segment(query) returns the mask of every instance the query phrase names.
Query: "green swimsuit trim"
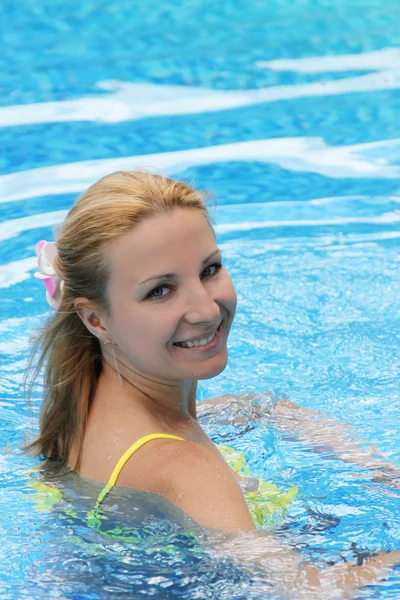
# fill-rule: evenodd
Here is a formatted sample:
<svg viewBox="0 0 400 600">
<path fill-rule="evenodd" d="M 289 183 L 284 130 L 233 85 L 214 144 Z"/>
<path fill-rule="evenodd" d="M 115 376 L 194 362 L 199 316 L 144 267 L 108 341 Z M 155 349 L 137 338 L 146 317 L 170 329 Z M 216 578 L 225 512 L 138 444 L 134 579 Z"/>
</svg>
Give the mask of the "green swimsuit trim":
<svg viewBox="0 0 400 600">
<path fill-rule="evenodd" d="M 253 521 L 257 529 L 262 528 L 275 522 L 279 517 L 283 517 L 287 511 L 287 507 L 292 503 L 298 492 L 298 487 L 290 487 L 286 492 L 282 492 L 275 484 L 262 480 L 258 480 L 258 488 L 254 491 L 244 491 L 243 494 Z M 236 473 L 242 476 L 251 477 L 250 469 L 246 462 L 244 454 L 228 446 L 222 445 L 216 445 L 225 460 Z"/>
</svg>

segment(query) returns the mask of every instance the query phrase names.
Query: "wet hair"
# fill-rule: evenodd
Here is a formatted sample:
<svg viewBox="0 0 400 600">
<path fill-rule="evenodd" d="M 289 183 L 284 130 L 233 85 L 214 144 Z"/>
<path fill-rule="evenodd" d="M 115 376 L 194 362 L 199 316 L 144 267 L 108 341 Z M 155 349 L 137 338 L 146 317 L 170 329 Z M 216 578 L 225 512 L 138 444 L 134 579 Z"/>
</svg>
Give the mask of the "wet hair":
<svg viewBox="0 0 400 600">
<path fill-rule="evenodd" d="M 44 367 L 44 396 L 40 418 L 40 430 L 36 439 L 24 448 L 31 453 L 44 456 L 46 460 L 69 462 L 70 469 L 79 469 L 84 435 L 90 407 L 102 368 L 101 350 L 98 338 L 90 333 L 80 318 L 75 307 L 75 300 L 79 297 L 86 297 L 101 309 L 108 311 L 107 286 L 110 270 L 107 260 L 107 251 L 113 242 L 146 219 L 168 213 L 178 208 L 189 208 L 199 210 L 205 217 L 212 228 L 209 214 L 206 206 L 207 192 L 196 190 L 185 182 L 172 180 L 166 177 L 142 171 L 119 171 L 102 178 L 81 195 L 62 223 L 57 243 L 58 254 L 54 264 L 56 272 L 65 283 L 60 307 L 36 336 L 26 377 L 27 395 L 31 397 L 33 386 L 40 372 Z"/>
</svg>

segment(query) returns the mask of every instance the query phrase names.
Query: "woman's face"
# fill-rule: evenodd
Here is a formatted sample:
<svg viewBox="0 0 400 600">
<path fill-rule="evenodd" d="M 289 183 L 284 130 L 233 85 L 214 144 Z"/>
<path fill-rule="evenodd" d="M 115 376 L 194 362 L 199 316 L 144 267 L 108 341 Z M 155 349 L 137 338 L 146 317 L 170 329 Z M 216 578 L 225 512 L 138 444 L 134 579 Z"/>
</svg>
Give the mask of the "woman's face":
<svg viewBox="0 0 400 600">
<path fill-rule="evenodd" d="M 120 238 L 110 251 L 111 274 L 108 287 L 109 311 L 107 318 L 107 329 L 114 342 L 123 354 L 123 359 L 135 370 L 159 380 L 171 381 L 205 379 L 215 376 L 225 368 L 227 361 L 227 339 L 236 309 L 236 293 L 230 277 L 221 263 L 221 256 L 212 231 L 206 219 L 197 208 L 178 208 L 167 214 L 149 218 Z M 208 342 L 206 346 L 190 347 L 192 338 Z"/>
</svg>

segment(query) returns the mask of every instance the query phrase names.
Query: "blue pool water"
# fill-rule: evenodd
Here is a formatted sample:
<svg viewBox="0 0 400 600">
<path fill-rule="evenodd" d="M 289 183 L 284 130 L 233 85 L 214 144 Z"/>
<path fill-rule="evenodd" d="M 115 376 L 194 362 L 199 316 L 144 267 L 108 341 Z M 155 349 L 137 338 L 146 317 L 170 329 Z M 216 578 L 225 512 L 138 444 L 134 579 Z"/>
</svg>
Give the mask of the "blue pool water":
<svg viewBox="0 0 400 600">
<path fill-rule="evenodd" d="M 3 44 L 7 51 L 1 55 L 0 156 L 0 445 L 16 450 L 26 432 L 36 427 L 42 389 L 36 388 L 30 410 L 23 399 L 22 382 L 28 354 L 29 336 L 48 314 L 43 290 L 33 278 L 35 241 L 52 238 L 54 230 L 81 191 L 100 176 L 119 168 L 148 168 L 187 180 L 215 194 L 218 204 L 214 214 L 219 243 L 239 294 L 238 314 L 230 337 L 230 366 L 214 380 L 201 383 L 199 399 L 222 394 L 271 392 L 349 426 L 355 436 L 378 447 L 400 468 L 399 422 L 400 320 L 400 231 L 399 6 L 397 0 L 283 0 L 216 3 L 204 0 L 130 2 L 25 0 L 22 7 L 10 0 L 2 2 Z M 75 482 L 64 486 L 77 514 L 67 518 L 62 509 L 37 510 L 27 472 L 38 460 L 0 453 L 0 598 L 56 598 L 91 599 L 141 597 L 200 599 L 274 598 L 274 576 L 256 564 L 241 563 L 192 546 L 184 526 L 166 507 L 154 506 L 140 522 L 141 544 L 110 540 L 89 529 L 80 517 L 80 503 L 92 493 Z M 228 443 L 244 452 L 253 472 L 285 489 L 296 484 L 300 495 L 274 529 L 277 536 L 320 565 L 354 558 L 355 552 L 400 549 L 400 491 L 354 465 L 336 460 L 332 453 L 314 452 L 305 444 L 262 422 L 246 426 L 227 413 L 205 418 L 203 424 L 215 441 Z M 359 598 L 400 598 L 400 571 L 395 569 L 387 580 L 356 593 Z"/>
</svg>

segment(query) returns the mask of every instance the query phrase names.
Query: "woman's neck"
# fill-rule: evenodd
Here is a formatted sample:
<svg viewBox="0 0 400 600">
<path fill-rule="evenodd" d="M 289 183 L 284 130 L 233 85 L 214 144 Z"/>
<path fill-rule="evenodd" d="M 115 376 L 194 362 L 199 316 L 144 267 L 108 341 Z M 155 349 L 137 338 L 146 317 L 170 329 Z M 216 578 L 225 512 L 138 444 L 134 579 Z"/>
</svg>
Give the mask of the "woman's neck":
<svg viewBox="0 0 400 600">
<path fill-rule="evenodd" d="M 156 381 L 127 367 L 123 362 L 118 360 L 118 373 L 110 357 L 106 355 L 103 359 L 103 370 L 101 376 L 101 384 L 113 391 L 113 396 L 118 395 L 122 402 L 141 404 L 145 409 L 171 422 L 189 418 L 197 420 L 196 405 L 196 399 L 197 381 L 183 381 L 171 383 Z"/>
</svg>

